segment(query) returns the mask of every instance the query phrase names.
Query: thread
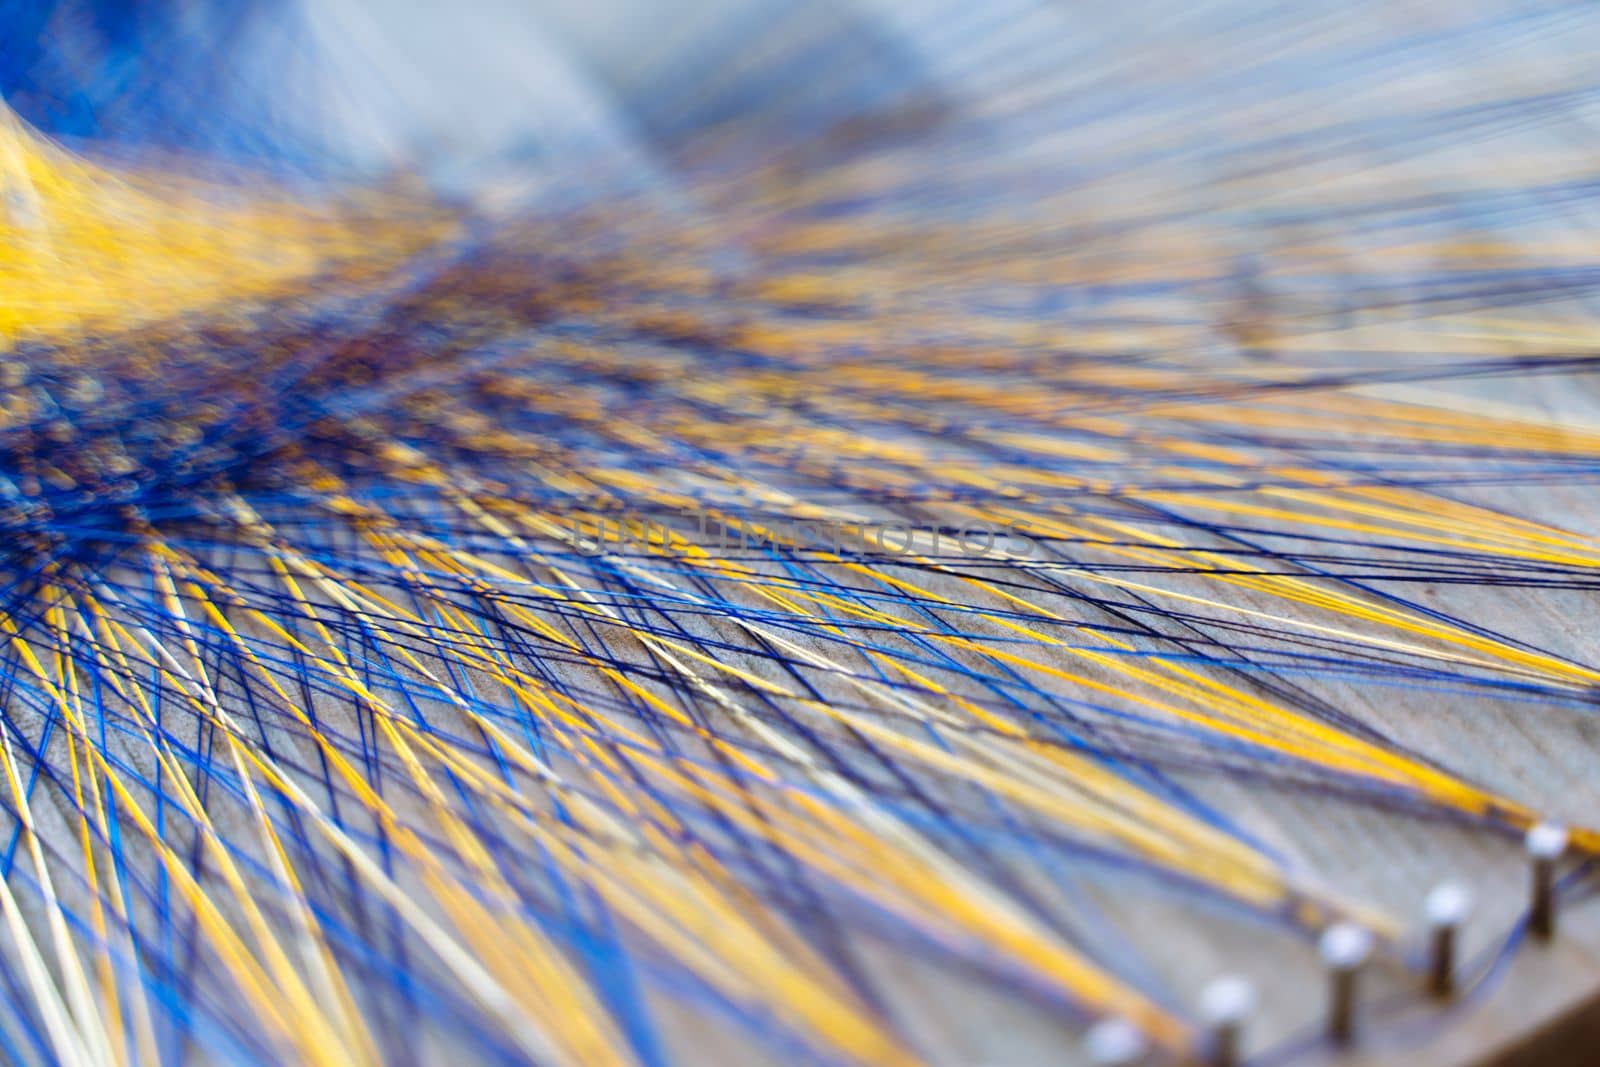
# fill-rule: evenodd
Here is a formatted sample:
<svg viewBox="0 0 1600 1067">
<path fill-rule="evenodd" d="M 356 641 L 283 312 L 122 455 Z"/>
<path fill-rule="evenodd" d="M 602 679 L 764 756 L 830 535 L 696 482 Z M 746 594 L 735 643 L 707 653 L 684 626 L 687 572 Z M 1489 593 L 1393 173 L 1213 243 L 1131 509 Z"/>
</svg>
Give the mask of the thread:
<svg viewBox="0 0 1600 1067">
<path fill-rule="evenodd" d="M 1536 826 L 1546 783 L 1472 772 L 1472 731 L 1396 725 L 1502 716 L 1553 753 L 1560 723 L 1592 714 L 1600 669 L 1550 621 L 1599 591 L 1600 543 L 1549 501 L 1588 494 L 1600 465 L 1600 434 L 1538 401 L 1581 397 L 1595 368 L 1584 226 L 1594 189 L 1586 145 L 1528 135 L 1590 99 L 1566 64 L 1539 60 L 1596 27 L 1582 10 L 1433 9 L 1435 31 L 1222 5 L 1185 16 L 1181 66 L 1151 29 L 1063 33 L 1049 4 L 1012 26 L 985 12 L 906 5 L 893 53 L 962 74 L 930 95 L 863 81 L 873 34 L 780 18 L 735 47 L 628 65 L 637 119 L 668 178 L 564 153 L 535 173 L 531 143 L 448 189 L 423 159 L 405 182 L 342 173 L 305 138 L 337 77 L 251 86 L 273 56 L 315 54 L 290 5 L 189 5 L 192 21 L 87 1 L 0 14 L 0 201 L 0 690 L 5 696 L 0 1058 L 17 1062 L 409 1062 L 453 1053 L 484 1062 L 664 1065 L 697 1059 L 701 1028 L 760 1059 L 903 1066 L 931 1055 L 920 1020 L 964 1011 L 976 986 L 1053 1020 L 1090 1018 L 1089 1055 L 1237 1057 L 1249 999 L 1224 982 L 1190 1014 L 1167 986 L 1151 900 L 1179 901 L 1198 931 L 1221 910 L 1266 936 L 1322 943 L 1330 988 L 1323 1037 L 1340 1046 L 1383 1020 L 1357 1013 L 1361 965 L 1402 923 L 1348 889 L 1343 856 L 1290 858 L 1236 805 L 1248 793 L 1290 829 L 1326 804 L 1387 826 L 1425 819 L 1483 835 L 1527 834 L 1532 936 L 1554 935 L 1556 861 L 1600 838 Z M 1461 911 L 1429 898 L 1429 993 L 1457 986 Z M 905 975 L 931 968 L 962 990 L 925 1005 Z M 161 57 L 217 87 L 185 99 Z M 1434 101 L 1390 88 L 1402 74 L 1447 86 Z"/>
</svg>

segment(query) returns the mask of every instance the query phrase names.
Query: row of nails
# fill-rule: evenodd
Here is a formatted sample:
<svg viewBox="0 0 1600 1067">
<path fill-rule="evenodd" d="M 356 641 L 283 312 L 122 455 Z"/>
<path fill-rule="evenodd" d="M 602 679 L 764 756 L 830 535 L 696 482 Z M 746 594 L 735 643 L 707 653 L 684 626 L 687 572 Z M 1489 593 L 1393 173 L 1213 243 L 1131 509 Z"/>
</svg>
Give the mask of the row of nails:
<svg viewBox="0 0 1600 1067">
<path fill-rule="evenodd" d="M 1327 928 L 1319 940 L 1318 949 L 1328 977 L 1327 1039 L 1336 1046 L 1349 1046 L 1356 1034 L 1357 978 L 1373 952 L 1374 938 L 1366 928 L 1343 921 Z M 1209 984 L 1201 995 L 1200 1014 L 1206 1028 L 1199 1059 L 1209 1067 L 1235 1067 L 1239 1063 L 1242 1031 L 1255 1002 L 1254 988 L 1242 978 L 1222 977 Z M 1459 884 L 1445 883 L 1432 890 L 1425 899 L 1424 914 L 1428 939 L 1427 983 L 1430 994 L 1445 998 L 1454 992 L 1458 931 L 1471 914 L 1472 894 Z M 1525 842 L 1531 873 L 1527 928 L 1531 935 L 1545 941 L 1553 935 L 1555 923 L 1555 869 L 1569 842 L 1565 828 L 1543 823 L 1528 831 Z M 1136 1026 L 1120 1018 L 1106 1018 L 1090 1028 L 1084 1044 L 1089 1060 L 1098 1067 L 1134 1067 L 1147 1061 L 1149 1046 Z"/>
</svg>

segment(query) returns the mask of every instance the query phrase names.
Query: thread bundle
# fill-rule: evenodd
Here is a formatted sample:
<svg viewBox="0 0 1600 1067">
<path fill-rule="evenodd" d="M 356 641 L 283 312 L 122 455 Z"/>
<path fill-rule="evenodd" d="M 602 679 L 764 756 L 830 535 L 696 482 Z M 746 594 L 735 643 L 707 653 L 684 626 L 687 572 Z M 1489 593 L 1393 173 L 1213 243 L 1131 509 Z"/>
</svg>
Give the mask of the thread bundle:
<svg viewBox="0 0 1600 1067">
<path fill-rule="evenodd" d="M 1595 31 L 1579 7 L 1434 11 L 1429 33 L 1225 4 L 1167 32 L 1106 25 L 1102 66 L 1047 78 L 1061 42 L 1023 46 L 975 12 L 941 33 L 933 6 L 898 28 L 949 92 L 874 93 L 840 75 L 831 96 L 780 91 L 815 44 L 779 20 L 766 110 L 759 72 L 736 78 L 740 111 L 690 128 L 651 117 L 672 186 L 521 189 L 506 207 L 497 170 L 464 199 L 404 181 L 357 184 L 203 168 L 183 155 L 109 155 L 107 130 L 66 146 L 9 112 L 0 131 L 5 416 L 0 424 L 5 878 L 0 883 L 0 1046 L 14 1063 L 309 1062 L 961 1062 L 927 1018 L 984 989 L 1075 1029 L 1115 1016 L 1171 1055 L 1200 1045 L 1196 1011 L 1140 940 L 1144 895 L 1245 923 L 1265 940 L 1306 949 L 1333 923 L 1358 923 L 1399 955 L 1405 920 L 1287 848 L 1237 803 L 1242 791 L 1496 846 L 1547 818 L 1549 799 L 1443 728 L 1408 741 L 1408 723 L 1495 713 L 1537 738 L 1589 715 L 1600 674 L 1585 638 L 1551 618 L 1590 600 L 1600 549 L 1579 503 L 1599 468 L 1600 435 L 1583 413 L 1593 368 L 1586 142 L 1560 126 L 1593 92 L 1565 38 Z M 1168 71 L 1169 32 L 1215 49 L 1198 71 Z M 1524 90 L 1503 69 L 1521 50 L 1546 60 Z M 937 534 L 1009 530 L 979 547 Z M 1262 1056 L 1299 1050 L 1287 1031 Z"/>
</svg>

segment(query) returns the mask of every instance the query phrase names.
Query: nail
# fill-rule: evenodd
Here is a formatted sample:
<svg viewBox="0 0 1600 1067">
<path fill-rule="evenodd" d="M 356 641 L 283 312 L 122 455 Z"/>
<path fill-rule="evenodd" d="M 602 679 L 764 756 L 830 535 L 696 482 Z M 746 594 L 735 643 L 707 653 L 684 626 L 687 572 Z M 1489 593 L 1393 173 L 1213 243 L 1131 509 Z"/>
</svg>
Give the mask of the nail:
<svg viewBox="0 0 1600 1067">
<path fill-rule="evenodd" d="M 1084 1045 L 1090 1062 L 1097 1067 L 1133 1067 L 1143 1062 L 1148 1052 L 1148 1044 L 1142 1031 L 1127 1019 L 1116 1017 L 1110 1017 L 1101 1020 L 1093 1025 L 1086 1034 Z"/>
<path fill-rule="evenodd" d="M 1361 969 L 1370 957 L 1373 949 L 1373 936 L 1367 929 L 1353 923 L 1341 922 L 1326 929 L 1319 940 L 1319 951 L 1329 975 L 1329 1003 L 1326 1036 L 1337 1045 L 1348 1045 L 1355 1036 L 1356 979 Z"/>
<path fill-rule="evenodd" d="M 1554 889 L 1555 862 L 1565 853 L 1568 843 L 1568 831 L 1562 826 L 1542 822 L 1530 829 L 1525 837 L 1525 847 L 1530 859 L 1531 877 L 1528 928 L 1532 935 L 1545 941 L 1553 935 L 1556 921 L 1556 905 Z"/>
<path fill-rule="evenodd" d="M 1473 899 L 1470 891 L 1458 883 L 1446 882 L 1437 886 L 1429 892 L 1424 903 L 1425 918 L 1429 932 L 1429 990 L 1433 995 L 1441 997 L 1449 996 L 1455 989 L 1455 961 L 1459 931 L 1472 912 Z"/>
<path fill-rule="evenodd" d="M 1233 976 L 1223 976 L 1214 980 L 1204 988 L 1201 998 L 1201 1015 L 1207 1028 L 1204 1062 L 1210 1067 L 1235 1067 L 1239 1063 L 1242 1028 L 1255 1004 L 1255 992 L 1249 981 Z"/>
</svg>

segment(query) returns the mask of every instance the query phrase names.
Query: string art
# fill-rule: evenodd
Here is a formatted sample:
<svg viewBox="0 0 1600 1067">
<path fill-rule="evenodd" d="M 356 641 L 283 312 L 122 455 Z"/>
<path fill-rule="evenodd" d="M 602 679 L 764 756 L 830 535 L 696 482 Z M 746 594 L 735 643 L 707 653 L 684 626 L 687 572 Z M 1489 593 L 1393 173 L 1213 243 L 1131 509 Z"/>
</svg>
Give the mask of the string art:
<svg viewBox="0 0 1600 1067">
<path fill-rule="evenodd" d="M 1403 1057 L 1495 1006 L 1531 955 L 1571 994 L 1600 988 L 1600 975 L 1530 941 L 1521 837 L 1545 822 L 1568 828 L 1554 891 L 1581 938 L 1594 819 L 1600 392 L 1595 391 L 1596 17 L 1576 3 L 1357 4 L 713 4 L 594 18 L 539 8 L 540 41 L 611 125 L 468 145 L 426 138 L 375 165 L 380 117 L 446 93 L 363 78 L 416 11 L 324 25 L 361 5 L 37 3 L 0 7 L 0 1010 L 0 1059 L 16 1064 L 978 1064 L 1111 1062 L 1110 1031 L 1168 1063 L 1211 1054 L 1198 990 L 1223 972 L 1254 977 L 1262 1007 L 1245 1040 L 1250 1063 L 1302 1063 L 1326 1054 L 1316 943 L 1332 928 L 1370 933 L 1377 956 L 1361 997 L 1363 1039 Z M 1423 891 L 1447 877 L 1479 890 L 1452 1002 L 1428 996 L 1414 926 Z M 527 13 L 484 3 L 473 40 L 526 31 Z"/>
</svg>

